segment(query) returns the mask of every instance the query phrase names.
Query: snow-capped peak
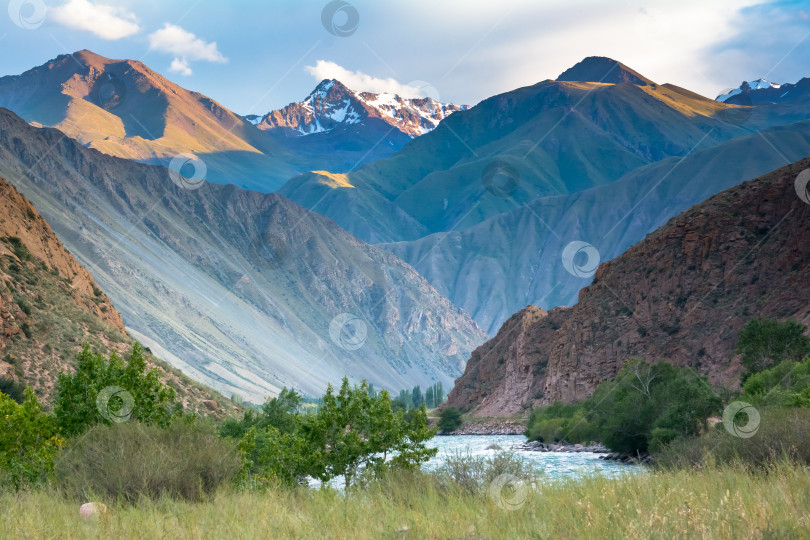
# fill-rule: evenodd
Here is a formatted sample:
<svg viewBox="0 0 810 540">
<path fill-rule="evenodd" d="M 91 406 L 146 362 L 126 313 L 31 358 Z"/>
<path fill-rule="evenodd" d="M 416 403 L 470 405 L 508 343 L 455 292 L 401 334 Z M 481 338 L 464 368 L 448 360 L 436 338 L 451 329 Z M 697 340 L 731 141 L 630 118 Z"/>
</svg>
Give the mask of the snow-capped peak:
<svg viewBox="0 0 810 540">
<path fill-rule="evenodd" d="M 741 86 L 726 93 L 717 96 L 716 101 L 724 102 L 736 95 L 746 92 L 769 89 L 771 88 L 778 89 L 783 85 L 774 83 L 773 83 L 762 78 L 750 82 L 744 81 Z"/>
<path fill-rule="evenodd" d="M 404 98 L 396 94 L 386 93 L 359 92 L 349 89 L 335 79 L 325 79 L 301 102 L 293 103 L 282 109 L 268 113 L 257 123 L 252 115 L 245 118 L 262 130 L 273 130 L 280 129 L 287 134 L 300 136 L 330 131 L 342 126 L 379 121 L 386 123 L 412 138 L 428 132 L 435 128 L 441 120 L 455 112 L 468 109 L 466 105 L 459 106 L 451 103 L 440 103 L 430 98 Z"/>
</svg>

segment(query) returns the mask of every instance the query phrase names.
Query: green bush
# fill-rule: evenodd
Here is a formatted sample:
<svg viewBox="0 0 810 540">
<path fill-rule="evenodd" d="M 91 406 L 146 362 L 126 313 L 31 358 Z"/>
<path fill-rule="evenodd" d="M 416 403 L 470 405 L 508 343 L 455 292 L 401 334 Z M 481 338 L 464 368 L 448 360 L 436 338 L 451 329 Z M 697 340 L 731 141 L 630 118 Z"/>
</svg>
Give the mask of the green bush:
<svg viewBox="0 0 810 540">
<path fill-rule="evenodd" d="M 436 432 L 428 427 L 426 411 L 424 405 L 405 416 L 402 411 L 393 411 L 389 394 L 385 391 L 371 393 L 366 382 L 353 388 L 345 377 L 336 395 L 330 385 L 316 414 L 299 414 L 292 406 L 297 400 L 297 394 L 288 392 L 266 403 L 260 416 L 251 418 L 246 424 L 251 424 L 238 446 L 246 457 L 246 471 L 258 483 L 279 482 L 289 485 L 300 483 L 304 477 L 309 476 L 325 482 L 339 476 L 344 478 L 346 486 L 350 488 L 359 474 L 381 475 L 391 470 L 414 469 L 434 455 L 436 450 L 427 448 L 425 444 Z M 223 431 L 227 433 L 239 434 L 240 425 L 232 423 Z"/>
<path fill-rule="evenodd" d="M 786 360 L 769 369 L 754 374 L 747 378 L 743 386 L 743 392 L 740 399 L 758 406 L 787 407 L 810 407 L 810 359 L 800 363 Z"/>
<path fill-rule="evenodd" d="M 612 381 L 605 381 L 597 387 L 592 397 L 579 404 L 557 403 L 532 411 L 526 433 L 531 440 L 577 443 L 600 441 L 611 450 L 627 454 L 647 453 L 652 448 L 656 449 L 679 437 L 695 436 L 705 430 L 706 419 L 720 409 L 721 399 L 705 378 L 688 368 L 677 367 L 662 361 L 652 366 L 640 359 L 630 359 Z"/>
<path fill-rule="evenodd" d="M 568 404 L 560 402 L 556 402 L 549 406 L 535 409 L 531 412 L 526 432 L 527 437 L 531 440 L 537 440 L 544 442 L 588 443 L 602 439 L 598 428 L 587 419 L 587 413 L 584 404 Z"/>
<path fill-rule="evenodd" d="M 439 414 L 438 429 L 442 432 L 451 432 L 459 429 L 462 425 L 462 414 L 460 410 L 454 407 L 444 407 Z"/>
<path fill-rule="evenodd" d="M 747 369 L 747 375 L 760 372 L 786 360 L 803 361 L 810 355 L 810 338 L 804 335 L 807 328 L 795 320 L 789 320 L 782 322 L 772 319 L 765 318 L 750 320 L 740 332 L 735 352 L 742 355 L 741 362 Z"/>
<path fill-rule="evenodd" d="M 4 377 L 0 377 L 0 393 L 4 394 L 11 398 L 18 403 L 22 403 L 25 397 L 25 386 L 11 379 Z"/>
<path fill-rule="evenodd" d="M 4 394 L 0 394 L 0 473 L 2 473 L 2 483 L 14 489 L 43 482 L 48 479 L 53 469 L 53 460 L 64 441 L 58 436 L 57 427 L 53 417 L 44 413 L 41 405 L 30 388 L 26 388 L 24 401 L 20 405 Z"/>
<path fill-rule="evenodd" d="M 213 428 L 199 422 L 175 421 L 165 428 L 132 422 L 109 425 L 98 424 L 83 436 L 71 442 L 56 462 L 55 471 L 56 485 L 69 495 L 79 498 L 106 497 L 125 502 L 133 502 L 142 497 L 157 498 L 164 496 L 189 500 L 201 500 L 235 479 L 242 467 L 242 461 L 233 441 L 219 438 Z"/>
<path fill-rule="evenodd" d="M 758 409 L 760 420 L 758 430 L 751 438 L 743 438 L 733 435 L 720 423 L 699 438 L 679 438 L 661 449 L 655 457 L 656 464 L 664 468 L 676 468 L 726 464 L 739 464 L 751 468 L 762 468 L 787 459 L 810 466 L 810 409 L 802 408 L 787 409 L 767 407 Z"/>
<path fill-rule="evenodd" d="M 170 409 L 175 397 L 175 391 L 161 382 L 157 370 L 146 371 L 146 359 L 141 345 L 135 341 L 126 363 L 114 350 L 106 360 L 102 354 L 95 353 L 86 344 L 78 357 L 78 364 L 75 374 L 60 373 L 57 382 L 57 394 L 54 405 L 54 410 L 61 432 L 68 436 L 77 436 L 99 422 L 108 424 L 130 418 L 147 424 L 168 425 L 170 418 Z"/>
</svg>

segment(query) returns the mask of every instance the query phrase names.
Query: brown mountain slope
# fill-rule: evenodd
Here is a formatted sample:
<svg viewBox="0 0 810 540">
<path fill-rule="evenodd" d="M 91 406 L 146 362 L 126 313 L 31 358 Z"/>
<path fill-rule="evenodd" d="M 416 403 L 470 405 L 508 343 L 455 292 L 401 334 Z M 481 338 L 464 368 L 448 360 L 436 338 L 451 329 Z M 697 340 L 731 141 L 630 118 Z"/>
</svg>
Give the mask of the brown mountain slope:
<svg viewBox="0 0 810 540">
<path fill-rule="evenodd" d="M 618 84 L 625 83 L 643 86 L 656 85 L 652 81 L 623 64 L 610 58 L 593 56 L 584 59 L 558 76 L 556 80 L 560 81 L 593 82 L 609 84 Z"/>
<path fill-rule="evenodd" d="M 179 154 L 191 152 L 204 157 L 210 181 L 273 189 L 302 170 L 290 165 L 296 159 L 287 150 L 240 117 L 210 98 L 180 87 L 138 61 L 109 59 L 86 50 L 62 56 L 19 75 L 0 77 L 0 106 L 14 111 L 28 122 L 56 128 L 85 145 L 110 155 L 166 165 Z"/>
<path fill-rule="evenodd" d="M 597 384 L 614 376 L 627 359 L 639 356 L 650 360 L 667 359 L 679 365 L 690 365 L 717 383 L 733 384 L 741 369 L 733 353 L 738 330 L 752 317 L 795 318 L 810 323 L 810 206 L 797 196 L 794 186 L 798 173 L 810 167 L 810 159 L 806 159 L 718 194 L 677 217 L 614 260 L 602 264 L 596 272 L 593 284 L 581 290 L 578 304 L 571 308 L 556 308 L 547 313 L 531 305 L 508 320 L 495 338 L 476 349 L 449 397 L 449 405 L 471 410 L 482 416 L 508 416 L 534 404 L 580 400 L 590 395 Z"/>
<path fill-rule="evenodd" d="M 36 393 L 47 402 L 52 396 L 55 381 L 59 371 L 70 370 L 83 343 L 90 343 L 96 350 L 127 352 L 131 342 L 120 316 L 108 298 L 99 288 L 90 273 L 65 248 L 51 228 L 28 201 L 0 177 L 0 359 L 0 375 L 33 387 Z M 150 364 L 161 372 L 161 377 L 174 387 L 185 410 L 209 413 L 224 414 L 234 409 L 230 402 L 213 391 L 195 383 L 163 362 L 150 357 Z"/>
</svg>

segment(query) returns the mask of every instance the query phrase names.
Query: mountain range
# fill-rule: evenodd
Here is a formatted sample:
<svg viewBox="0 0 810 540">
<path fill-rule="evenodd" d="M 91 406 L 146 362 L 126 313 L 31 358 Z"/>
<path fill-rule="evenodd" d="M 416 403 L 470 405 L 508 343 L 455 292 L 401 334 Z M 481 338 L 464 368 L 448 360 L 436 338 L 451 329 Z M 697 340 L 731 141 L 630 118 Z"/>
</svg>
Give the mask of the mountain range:
<svg viewBox="0 0 810 540">
<path fill-rule="evenodd" d="M 348 372 L 391 390 L 440 380 L 447 384 L 464 371 L 468 354 L 518 311 L 530 319 L 576 303 L 600 262 L 615 258 L 672 218 L 718 192 L 810 155 L 810 104 L 806 79 L 781 86 L 757 80 L 712 100 L 672 84 L 659 84 L 612 58 L 589 57 L 554 78 L 488 98 L 472 107 L 350 89 L 335 79 L 322 80 L 305 99 L 260 116 L 236 114 L 204 95 L 181 88 L 137 61 L 108 59 L 82 50 L 16 76 L 0 77 L 0 105 L 13 110 L 0 113 L 0 171 L 34 203 L 79 261 L 88 267 L 122 314 L 127 330 L 176 366 L 214 388 L 258 401 L 287 385 L 312 394 Z"/>
<path fill-rule="evenodd" d="M 470 351 L 486 337 L 468 316 L 435 291 L 412 267 L 385 251 L 357 240 L 328 220 L 280 196 L 207 183 L 195 184 L 167 169 L 112 157 L 84 147 L 55 129 L 31 127 L 11 112 L 0 112 L 0 171 L 35 204 L 68 248 L 91 272 L 114 302 L 131 334 L 165 359 L 196 379 L 228 395 L 235 393 L 257 403 L 287 385 L 314 396 L 346 374 L 367 379 L 379 387 L 397 388 L 440 381 L 448 385 L 460 374 Z"/>
<path fill-rule="evenodd" d="M 616 256 L 670 218 L 719 191 L 810 154 L 807 135 L 810 101 L 802 100 L 744 105 L 721 103 L 670 84 L 658 84 L 614 60 L 592 56 L 553 79 L 484 100 L 469 110 L 452 115 L 433 131 L 413 141 L 392 157 L 350 171 L 340 184 L 331 181 L 325 173 L 308 173 L 289 180 L 278 192 L 306 207 L 328 216 L 356 236 L 380 245 L 410 263 L 441 292 L 466 311 L 492 336 L 510 315 L 533 302 L 546 309 L 561 305 L 572 305 L 590 276 L 572 276 L 561 263 L 564 247 L 575 241 L 594 245 L 603 260 Z"/>
</svg>

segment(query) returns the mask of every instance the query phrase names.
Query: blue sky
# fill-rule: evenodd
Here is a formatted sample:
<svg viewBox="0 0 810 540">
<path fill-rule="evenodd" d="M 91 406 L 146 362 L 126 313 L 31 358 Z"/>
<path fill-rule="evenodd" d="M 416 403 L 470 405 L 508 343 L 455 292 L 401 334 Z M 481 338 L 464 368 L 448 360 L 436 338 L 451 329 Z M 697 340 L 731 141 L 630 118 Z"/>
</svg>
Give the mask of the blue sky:
<svg viewBox="0 0 810 540">
<path fill-rule="evenodd" d="M 553 77 L 588 55 L 614 57 L 659 83 L 671 82 L 711 97 L 742 82 L 764 76 L 776 82 L 794 82 L 810 73 L 810 0 L 770 2 L 758 0 L 601 1 L 573 0 L 562 2 L 515 0 L 480 2 L 474 0 L 342 1 L 162 0 L 10 0 L 7 14 L 0 12 L 0 75 L 21 73 L 56 56 L 86 48 L 107 57 L 137 59 L 186 88 L 204 93 L 239 113 L 264 113 L 306 96 L 320 78 L 337 75 L 356 90 L 390 90 L 426 95 L 469 105 L 492 95 Z"/>
</svg>

